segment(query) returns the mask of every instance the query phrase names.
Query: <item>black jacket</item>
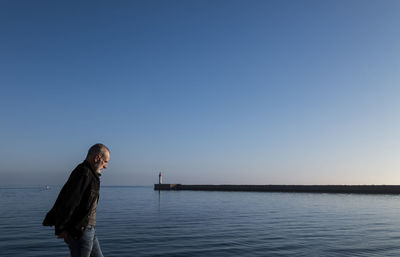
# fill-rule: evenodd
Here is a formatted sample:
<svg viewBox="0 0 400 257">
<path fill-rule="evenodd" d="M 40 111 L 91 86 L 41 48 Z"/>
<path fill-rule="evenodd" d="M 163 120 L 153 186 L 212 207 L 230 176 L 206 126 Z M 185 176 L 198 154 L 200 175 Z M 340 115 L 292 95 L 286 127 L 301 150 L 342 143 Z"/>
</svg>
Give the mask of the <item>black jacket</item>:
<svg viewBox="0 0 400 257">
<path fill-rule="evenodd" d="M 68 180 L 62 188 L 52 209 L 47 214 L 43 222 L 43 226 L 55 226 L 55 234 L 58 235 L 65 231 L 75 238 L 80 238 L 84 229 L 88 224 L 88 216 L 93 205 L 99 198 L 100 181 L 99 174 L 92 170 L 87 160 L 77 166 L 72 172 Z"/>
</svg>

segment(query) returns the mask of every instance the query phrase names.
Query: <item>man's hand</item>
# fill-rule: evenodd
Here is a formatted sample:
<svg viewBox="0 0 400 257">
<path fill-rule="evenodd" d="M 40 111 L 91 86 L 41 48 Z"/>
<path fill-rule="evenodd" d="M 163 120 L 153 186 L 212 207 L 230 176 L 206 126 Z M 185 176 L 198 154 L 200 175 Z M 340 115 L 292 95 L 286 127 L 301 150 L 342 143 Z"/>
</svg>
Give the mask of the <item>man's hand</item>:
<svg viewBox="0 0 400 257">
<path fill-rule="evenodd" d="M 57 235 L 57 238 L 61 239 L 65 239 L 67 236 L 67 232 L 63 231 L 65 232 L 63 232 L 59 235 Z"/>
</svg>

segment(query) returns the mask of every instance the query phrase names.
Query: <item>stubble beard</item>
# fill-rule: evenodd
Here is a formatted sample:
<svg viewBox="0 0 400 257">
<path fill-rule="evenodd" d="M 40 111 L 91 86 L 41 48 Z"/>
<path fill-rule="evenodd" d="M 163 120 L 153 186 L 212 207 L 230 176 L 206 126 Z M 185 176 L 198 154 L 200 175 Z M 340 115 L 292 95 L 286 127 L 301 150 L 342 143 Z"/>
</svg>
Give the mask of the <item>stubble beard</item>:
<svg viewBox="0 0 400 257">
<path fill-rule="evenodd" d="M 101 165 L 97 164 L 95 164 L 95 165 L 94 169 L 95 167 L 95 172 L 100 175 L 101 175 L 102 168 Z"/>
</svg>

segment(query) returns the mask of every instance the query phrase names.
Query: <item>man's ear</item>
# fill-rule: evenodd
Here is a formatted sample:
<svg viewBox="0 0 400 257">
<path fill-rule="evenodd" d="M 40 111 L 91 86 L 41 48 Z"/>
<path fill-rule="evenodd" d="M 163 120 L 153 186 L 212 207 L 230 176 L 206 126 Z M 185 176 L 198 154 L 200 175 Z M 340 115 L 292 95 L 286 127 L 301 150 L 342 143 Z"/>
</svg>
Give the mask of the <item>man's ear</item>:
<svg viewBox="0 0 400 257">
<path fill-rule="evenodd" d="M 94 159 L 94 162 L 97 163 L 100 159 L 100 155 L 97 154 Z"/>
</svg>

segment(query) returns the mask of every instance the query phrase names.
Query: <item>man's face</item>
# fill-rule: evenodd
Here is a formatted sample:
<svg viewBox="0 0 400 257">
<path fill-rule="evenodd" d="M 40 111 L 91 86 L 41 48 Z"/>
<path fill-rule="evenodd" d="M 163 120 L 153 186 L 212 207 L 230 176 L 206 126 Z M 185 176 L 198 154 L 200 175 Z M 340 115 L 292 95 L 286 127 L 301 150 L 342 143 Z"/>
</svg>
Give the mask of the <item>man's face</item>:
<svg viewBox="0 0 400 257">
<path fill-rule="evenodd" d="M 95 172 L 99 173 L 100 175 L 102 170 L 107 168 L 109 160 L 110 160 L 110 155 L 108 151 L 107 150 L 104 154 L 104 156 L 98 155 L 95 156 L 94 162 L 94 166 Z"/>
</svg>

